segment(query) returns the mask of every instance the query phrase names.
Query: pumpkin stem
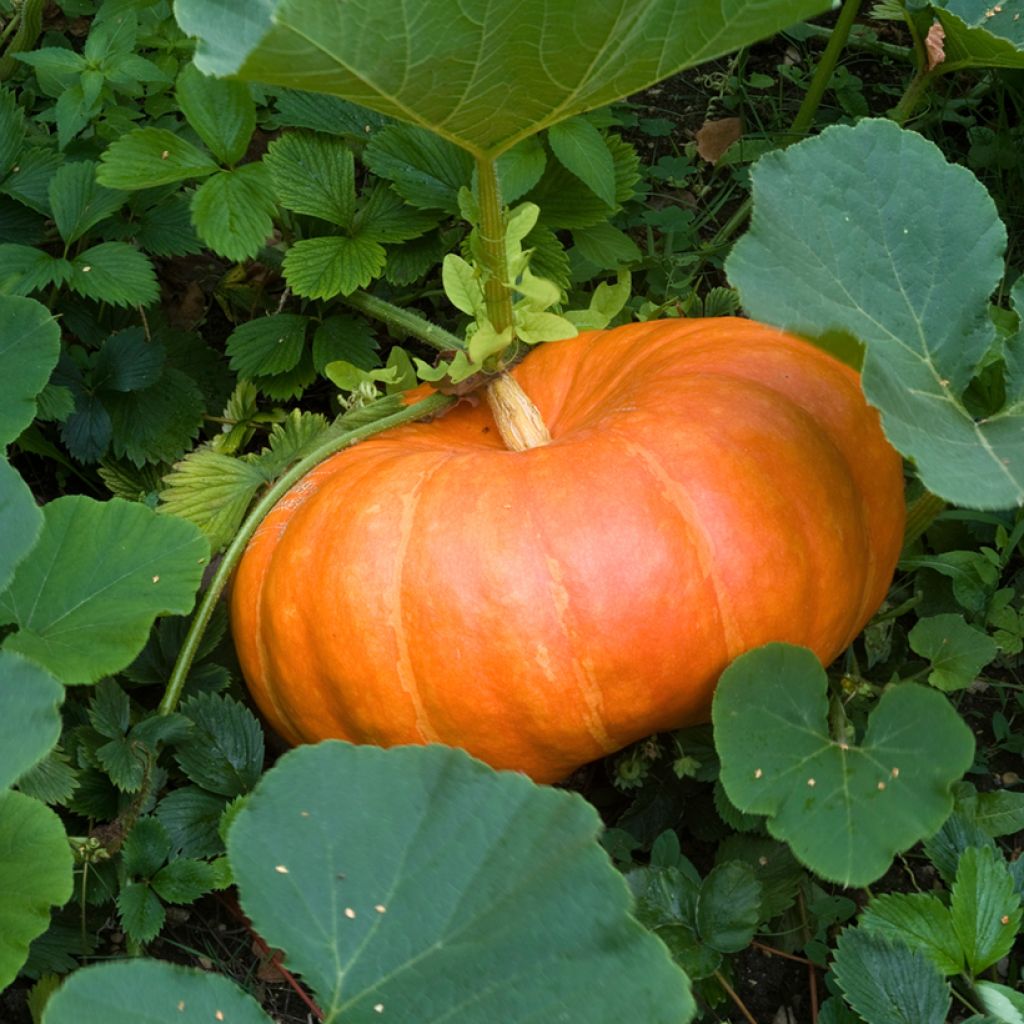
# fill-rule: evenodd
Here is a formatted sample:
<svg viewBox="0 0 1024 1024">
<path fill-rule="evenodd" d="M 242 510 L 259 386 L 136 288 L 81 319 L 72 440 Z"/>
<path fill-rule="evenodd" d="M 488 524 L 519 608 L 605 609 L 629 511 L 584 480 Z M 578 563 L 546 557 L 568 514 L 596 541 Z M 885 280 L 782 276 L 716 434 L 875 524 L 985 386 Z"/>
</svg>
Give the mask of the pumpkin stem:
<svg viewBox="0 0 1024 1024">
<path fill-rule="evenodd" d="M 537 408 L 518 382 L 506 371 L 489 382 L 486 393 L 489 404 L 501 437 L 509 451 L 520 452 L 545 445 L 551 441 L 551 436 Z"/>
</svg>

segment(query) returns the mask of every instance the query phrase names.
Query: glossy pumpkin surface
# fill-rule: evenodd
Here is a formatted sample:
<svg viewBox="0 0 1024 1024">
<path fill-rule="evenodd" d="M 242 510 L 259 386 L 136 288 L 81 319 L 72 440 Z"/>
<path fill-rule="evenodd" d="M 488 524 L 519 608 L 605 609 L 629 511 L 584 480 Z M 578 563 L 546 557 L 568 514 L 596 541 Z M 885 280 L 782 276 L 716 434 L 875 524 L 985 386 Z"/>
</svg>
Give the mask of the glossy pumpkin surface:
<svg viewBox="0 0 1024 1024">
<path fill-rule="evenodd" d="M 901 546 L 904 512 L 901 459 L 888 444 L 852 370 L 803 341 L 752 321 L 724 318 L 649 322 L 581 336 L 535 349 L 513 372 L 550 427 L 551 443 L 519 453 L 505 450 L 487 405 L 462 403 L 436 421 L 401 427 L 331 457 L 301 481 L 266 518 L 241 561 L 231 592 L 232 628 L 252 697 L 274 728 L 293 744 L 333 737 L 382 745 L 436 742 L 462 747 L 496 767 L 522 770 L 541 782 L 561 779 L 576 767 L 654 732 L 707 720 L 716 678 L 736 655 L 769 641 L 808 645 L 827 664 L 851 642 L 884 598 Z"/>
</svg>

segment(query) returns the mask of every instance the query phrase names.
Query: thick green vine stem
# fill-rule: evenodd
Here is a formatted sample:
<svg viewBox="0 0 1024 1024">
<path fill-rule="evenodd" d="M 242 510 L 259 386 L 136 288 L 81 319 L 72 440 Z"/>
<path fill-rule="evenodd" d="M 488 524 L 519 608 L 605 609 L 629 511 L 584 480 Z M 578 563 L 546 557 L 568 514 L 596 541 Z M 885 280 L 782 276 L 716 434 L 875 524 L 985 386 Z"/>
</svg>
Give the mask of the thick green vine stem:
<svg viewBox="0 0 1024 1024">
<path fill-rule="evenodd" d="M 495 159 L 480 156 L 476 161 L 478 177 L 479 231 L 482 257 L 486 274 L 484 293 L 488 318 L 495 331 L 499 334 L 513 324 L 512 297 L 508 283 L 509 273 L 506 255 L 505 220 Z"/>
<path fill-rule="evenodd" d="M 176 710 L 190 669 L 216 606 L 249 541 L 264 518 L 293 485 L 329 456 L 343 449 L 393 427 L 439 413 L 454 403 L 456 399 L 446 395 L 434 394 L 391 415 L 331 437 L 279 478 L 250 511 L 224 554 L 214 575 L 198 606 L 168 682 L 158 710 L 160 714 L 168 714 Z"/>
<path fill-rule="evenodd" d="M 410 310 L 401 307 L 360 290 L 342 298 L 344 302 L 351 307 L 372 317 L 377 320 L 397 328 L 442 352 L 458 351 L 466 348 L 463 340 Z"/>
<path fill-rule="evenodd" d="M 42 28 L 42 17 L 47 0 L 22 0 L 21 4 L 15 3 L 13 15 L 0 37 L 0 45 L 6 41 L 0 61 L 0 82 L 9 79 L 19 65 L 13 54 L 30 50 L 34 47 Z"/>
</svg>

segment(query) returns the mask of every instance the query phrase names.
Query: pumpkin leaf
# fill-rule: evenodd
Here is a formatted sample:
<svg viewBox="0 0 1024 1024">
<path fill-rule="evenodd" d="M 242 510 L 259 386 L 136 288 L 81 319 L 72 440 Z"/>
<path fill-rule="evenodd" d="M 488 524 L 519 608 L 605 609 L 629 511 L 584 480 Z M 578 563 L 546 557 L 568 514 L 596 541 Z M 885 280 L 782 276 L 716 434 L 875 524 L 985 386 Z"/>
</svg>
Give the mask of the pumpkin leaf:
<svg viewBox="0 0 1024 1024">
<path fill-rule="evenodd" d="M 184 1021 L 226 1020 L 232 1024 L 272 1024 L 255 999 L 225 976 L 156 960 L 135 959 L 91 966 L 74 971 L 48 1001 L 45 1012 L 45 1024 L 80 1024 L 102 1020 L 106 1024 L 139 1024 L 141 1000 L 145 1002 L 145 1024 L 180 1024 Z"/>
<path fill-rule="evenodd" d="M 16 791 L 0 792 L 0 849 L 4 850 L 3 869 L 0 875 L 0 990 L 6 988 L 26 960 L 30 942 L 45 931 L 50 921 L 50 907 L 63 905 L 72 895 L 72 856 L 66 833 L 59 817 L 42 803 Z"/>
<path fill-rule="evenodd" d="M 1024 68 L 1024 24 L 1019 3 L 992 4 L 982 0 L 934 0 L 932 5 L 945 33 L 944 43 L 945 59 L 939 67 L 945 73 L 969 67 Z"/>
<path fill-rule="evenodd" d="M 399 0 L 356 0 L 342 5 L 322 0 L 267 0 L 241 8 L 231 0 L 178 0 L 174 12 L 183 31 L 199 38 L 195 61 L 202 72 L 337 95 L 378 112 L 420 125 L 472 152 L 495 156 L 544 127 L 637 91 L 684 68 L 734 50 L 828 8 L 819 0 L 750 3 L 739 0 L 655 0 L 641 5 L 580 5 L 558 0 L 525 0 L 515 8 L 515 31 L 511 31 L 507 6 L 487 0 L 443 0 L 413 9 Z M 471 68 L 487 69 L 474 81 Z"/>
<path fill-rule="evenodd" d="M 974 743 L 969 729 L 940 693 L 912 684 L 902 684 L 886 690 L 870 717 L 860 746 L 834 740 L 829 733 L 827 679 L 818 659 L 808 649 L 773 643 L 741 656 L 723 673 L 713 703 L 714 736 L 722 764 L 721 781 L 731 801 L 744 812 L 768 815 L 768 833 L 788 843 L 796 857 L 821 876 L 848 886 L 869 884 L 886 872 L 894 855 L 937 830 L 953 808 L 950 786 L 971 766 Z"/>
<path fill-rule="evenodd" d="M 752 172 L 754 211 L 750 229 L 734 248 L 725 266 L 751 316 L 811 337 L 838 331 L 852 335 L 866 344 L 862 380 L 866 397 L 880 410 L 886 434 L 897 449 L 914 460 L 924 485 L 948 501 L 974 508 L 1002 508 L 1024 503 L 1024 375 L 1008 376 L 1006 405 L 976 422 L 961 399 L 975 369 L 995 341 L 995 329 L 988 315 L 988 300 L 1004 272 L 1005 231 L 983 186 L 962 167 L 950 165 L 931 142 L 886 120 L 864 120 L 855 127 L 833 126 L 817 137 L 761 159 Z"/>
<path fill-rule="evenodd" d="M 115 498 L 103 504 L 81 496 L 65 496 L 44 507 L 44 526 L 37 544 L 17 568 L 9 588 L 0 598 L 0 623 L 14 623 L 19 629 L 5 640 L 5 649 L 29 656 L 66 684 L 92 682 L 126 667 L 143 648 L 153 621 L 159 614 L 184 614 L 191 610 L 208 556 L 207 544 L 193 524 L 158 514 L 139 504 Z"/>
<path fill-rule="evenodd" d="M 968 624 L 960 614 L 947 613 L 920 619 L 910 631 L 907 639 L 913 651 L 931 660 L 932 668 L 927 681 L 932 685 L 946 692 L 963 688 L 973 682 L 982 669 L 998 655 L 998 645 L 988 634 Z"/>
<path fill-rule="evenodd" d="M 0 535 L 5 539 L 0 549 L 0 593 L 7 586 L 18 563 L 27 555 L 42 529 L 43 516 L 30 490 L 21 477 L 5 459 L 0 458 Z"/>
<path fill-rule="evenodd" d="M 63 687 L 46 670 L 8 650 L 0 650 L 0 748 L 0 788 L 10 787 L 30 768 L 45 757 L 58 741 L 61 730 L 60 708 L 64 694 Z"/>
<path fill-rule="evenodd" d="M 267 942 L 286 951 L 290 966 L 301 973 L 333 1020 L 439 1020 L 457 1018 L 465 1024 L 551 1020 L 608 1024 L 630 1018 L 650 1024 L 672 1024 L 691 1019 L 694 1007 L 685 975 L 673 966 L 664 947 L 629 916 L 628 889 L 596 841 L 601 827 L 596 811 L 572 793 L 535 786 L 519 774 L 494 772 L 458 750 L 440 747 L 361 748 L 331 741 L 289 752 L 266 774 L 236 816 L 227 836 L 228 853 L 244 910 Z"/>
</svg>

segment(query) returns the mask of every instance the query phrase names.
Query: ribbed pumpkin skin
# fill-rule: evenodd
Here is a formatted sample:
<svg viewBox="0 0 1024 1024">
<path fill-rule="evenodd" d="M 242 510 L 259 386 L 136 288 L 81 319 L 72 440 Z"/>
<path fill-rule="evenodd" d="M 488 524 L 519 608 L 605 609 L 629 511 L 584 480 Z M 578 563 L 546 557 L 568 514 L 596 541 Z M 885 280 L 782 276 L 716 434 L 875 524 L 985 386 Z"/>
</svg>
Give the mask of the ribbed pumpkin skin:
<svg viewBox="0 0 1024 1024">
<path fill-rule="evenodd" d="M 901 545 L 904 511 L 901 459 L 887 443 L 851 369 L 804 342 L 752 321 L 719 318 L 637 324 L 539 347 L 513 371 L 551 429 L 552 443 L 520 453 L 505 451 L 486 404 L 462 404 L 435 422 L 397 428 L 324 461 L 285 497 L 261 525 L 236 572 L 231 601 L 234 642 L 253 697 L 273 727 L 293 744 L 333 737 L 382 745 L 439 742 L 464 748 L 496 767 L 522 770 L 538 781 L 559 781 L 572 769 L 656 731 L 707 720 L 716 677 L 738 654 L 772 640 L 807 645 L 827 664 L 852 641 L 885 596 Z"/>
</svg>

